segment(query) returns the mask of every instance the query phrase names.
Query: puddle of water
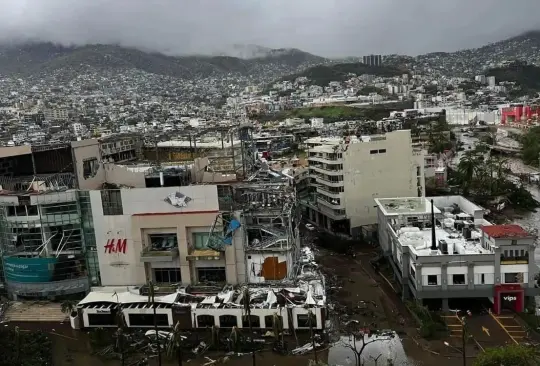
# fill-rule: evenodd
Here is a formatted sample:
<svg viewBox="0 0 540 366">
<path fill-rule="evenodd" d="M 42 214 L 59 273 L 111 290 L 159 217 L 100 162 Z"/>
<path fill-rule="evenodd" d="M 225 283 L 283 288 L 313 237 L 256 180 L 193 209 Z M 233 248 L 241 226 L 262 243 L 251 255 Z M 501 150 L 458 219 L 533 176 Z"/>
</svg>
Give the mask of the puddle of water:
<svg viewBox="0 0 540 366">
<path fill-rule="evenodd" d="M 377 336 L 365 337 L 363 342 L 362 338 L 356 342 L 356 349 L 360 350 L 365 342 L 366 345 L 361 354 L 362 364 L 367 366 L 372 365 L 389 365 L 412 366 L 416 364 L 406 356 L 404 348 L 398 335 L 392 332 L 393 337 L 381 336 Z M 351 348 L 355 348 L 353 336 L 342 336 L 339 341 L 335 342 L 329 350 L 328 357 L 328 365 L 351 366 L 356 366 L 355 352 Z M 374 361 L 378 358 L 378 362 Z"/>
</svg>

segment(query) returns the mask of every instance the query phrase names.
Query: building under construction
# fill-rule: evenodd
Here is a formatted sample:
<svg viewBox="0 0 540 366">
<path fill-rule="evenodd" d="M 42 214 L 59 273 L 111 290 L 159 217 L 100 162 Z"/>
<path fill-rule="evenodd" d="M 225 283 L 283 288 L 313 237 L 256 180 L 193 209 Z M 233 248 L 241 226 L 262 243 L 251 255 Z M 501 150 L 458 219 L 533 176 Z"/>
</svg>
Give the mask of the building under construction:
<svg viewBox="0 0 540 366">
<path fill-rule="evenodd" d="M 255 147 L 253 140 L 251 124 L 243 124 L 238 127 L 230 128 L 218 127 L 199 130 L 193 130 L 183 134 L 172 140 L 162 141 L 147 141 L 143 150 L 144 158 L 159 164 L 163 162 L 192 162 L 199 158 L 208 158 L 208 164 L 205 169 L 212 172 L 223 174 L 234 174 L 244 178 L 248 174 L 255 161 Z"/>
</svg>

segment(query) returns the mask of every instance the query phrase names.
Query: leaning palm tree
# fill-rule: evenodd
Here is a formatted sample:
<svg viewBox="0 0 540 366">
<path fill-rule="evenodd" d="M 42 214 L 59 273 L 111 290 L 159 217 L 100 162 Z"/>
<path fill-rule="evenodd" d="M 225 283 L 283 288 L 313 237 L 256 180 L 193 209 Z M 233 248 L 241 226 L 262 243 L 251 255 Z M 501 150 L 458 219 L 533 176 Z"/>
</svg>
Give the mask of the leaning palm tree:
<svg viewBox="0 0 540 366">
<path fill-rule="evenodd" d="M 16 364 L 18 364 L 20 359 L 21 342 L 20 339 L 20 329 L 17 325 L 15 328 L 15 358 Z"/>
<path fill-rule="evenodd" d="M 316 325 L 316 318 L 311 309 L 308 312 L 308 323 L 310 332 L 310 336 L 312 343 L 314 358 L 315 363 L 318 363 L 317 351 L 316 350 L 316 343 L 313 330 L 313 326 Z"/>
<path fill-rule="evenodd" d="M 245 286 L 243 293 L 243 307 L 244 313 L 248 320 L 248 324 L 250 333 L 250 340 L 252 351 L 252 365 L 255 366 L 256 364 L 255 352 L 254 341 L 252 324 L 251 317 L 250 296 L 249 289 Z"/>
<path fill-rule="evenodd" d="M 116 341 L 116 347 L 120 354 L 121 361 L 121 365 L 124 366 L 125 364 L 125 343 L 124 341 L 126 325 L 125 318 L 122 311 L 118 309 L 115 317 L 116 317 L 117 330 L 116 333 L 117 338 Z"/>
<path fill-rule="evenodd" d="M 240 340 L 240 333 L 237 326 L 234 326 L 231 331 L 230 336 L 232 352 L 233 351 L 237 353 L 239 352 Z"/>
<path fill-rule="evenodd" d="M 157 310 L 157 305 L 155 301 L 155 289 L 154 285 L 152 281 L 148 281 L 148 303 L 152 306 L 153 312 L 154 323 L 155 339 L 157 351 L 158 361 L 158 365 L 161 366 L 162 362 L 160 344 L 158 329 L 157 317 L 156 308 Z"/>
<path fill-rule="evenodd" d="M 182 366 L 182 351 L 183 339 L 186 338 L 182 336 L 180 326 L 180 322 L 177 322 L 174 327 L 172 332 L 172 336 L 169 340 L 167 347 L 167 353 L 170 358 L 172 358 L 176 352 L 178 366 Z"/>
<path fill-rule="evenodd" d="M 279 340 L 279 336 L 282 330 L 282 326 L 281 317 L 276 313 L 275 312 L 272 316 L 272 322 L 274 337 L 277 342 Z"/>
</svg>

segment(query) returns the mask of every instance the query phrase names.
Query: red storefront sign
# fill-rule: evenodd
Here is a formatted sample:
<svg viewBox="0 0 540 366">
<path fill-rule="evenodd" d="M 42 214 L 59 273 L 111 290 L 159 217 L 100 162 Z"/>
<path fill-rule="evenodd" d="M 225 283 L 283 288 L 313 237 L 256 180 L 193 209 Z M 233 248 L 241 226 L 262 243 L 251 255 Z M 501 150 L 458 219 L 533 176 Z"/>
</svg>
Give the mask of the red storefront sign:
<svg viewBox="0 0 540 366">
<path fill-rule="evenodd" d="M 126 253 L 127 245 L 127 239 L 108 239 L 106 245 L 104 246 L 106 254 L 121 253 L 125 254 Z"/>
</svg>

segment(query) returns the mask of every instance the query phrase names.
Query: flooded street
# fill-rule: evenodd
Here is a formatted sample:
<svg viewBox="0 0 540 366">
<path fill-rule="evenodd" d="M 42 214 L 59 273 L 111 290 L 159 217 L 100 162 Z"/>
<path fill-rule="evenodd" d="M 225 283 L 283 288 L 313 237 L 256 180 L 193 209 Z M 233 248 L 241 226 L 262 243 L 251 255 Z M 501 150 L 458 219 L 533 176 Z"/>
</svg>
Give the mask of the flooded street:
<svg viewBox="0 0 540 366">
<path fill-rule="evenodd" d="M 537 230 L 540 226 L 540 209 L 537 209 L 536 212 L 527 212 L 520 216 L 513 219 L 513 223 L 518 224 L 528 230 Z M 513 174 L 527 174 L 540 172 L 540 169 L 526 165 L 525 165 L 521 159 L 512 157 L 508 159 L 508 165 Z M 478 139 L 471 136 L 464 136 L 463 133 L 456 133 L 458 139 L 462 142 L 465 149 L 464 151 L 459 151 L 453 159 L 451 164 L 456 167 L 464 153 L 474 147 L 475 144 L 478 143 Z M 538 185 L 530 184 L 524 184 L 527 189 L 537 201 L 540 201 L 540 189 Z M 535 251 L 535 258 L 536 264 L 540 266 L 540 247 L 537 247 Z M 509 138 L 505 138 L 504 142 L 508 145 L 516 146 L 520 144 Z M 510 139 L 513 143 L 509 142 Z"/>
</svg>

